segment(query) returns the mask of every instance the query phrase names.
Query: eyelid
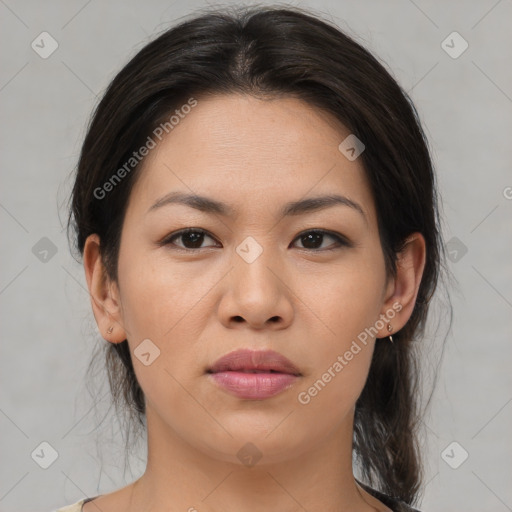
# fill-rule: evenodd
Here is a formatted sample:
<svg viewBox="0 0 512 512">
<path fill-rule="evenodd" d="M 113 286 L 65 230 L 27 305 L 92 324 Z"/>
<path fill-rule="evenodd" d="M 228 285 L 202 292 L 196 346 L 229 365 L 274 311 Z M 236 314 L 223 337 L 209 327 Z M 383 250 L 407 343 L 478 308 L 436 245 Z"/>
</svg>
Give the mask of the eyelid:
<svg viewBox="0 0 512 512">
<path fill-rule="evenodd" d="M 303 251 L 314 252 L 320 253 L 341 248 L 342 247 L 353 247 L 353 243 L 346 237 L 340 233 L 321 228 L 309 228 L 297 234 L 293 240 L 292 243 L 303 236 L 310 233 L 317 233 L 328 236 L 336 240 L 335 247 L 331 248 L 318 249 L 298 248 Z M 172 245 L 175 244 L 171 241 L 180 237 L 180 236 L 191 232 L 194 233 L 201 233 L 217 241 L 215 237 L 206 230 L 201 228 L 193 228 L 189 227 L 176 231 L 165 237 L 157 244 L 161 246 Z M 176 250 L 188 252 L 196 252 L 202 249 L 208 249 L 214 246 L 201 247 L 193 249 L 175 245 Z"/>
</svg>

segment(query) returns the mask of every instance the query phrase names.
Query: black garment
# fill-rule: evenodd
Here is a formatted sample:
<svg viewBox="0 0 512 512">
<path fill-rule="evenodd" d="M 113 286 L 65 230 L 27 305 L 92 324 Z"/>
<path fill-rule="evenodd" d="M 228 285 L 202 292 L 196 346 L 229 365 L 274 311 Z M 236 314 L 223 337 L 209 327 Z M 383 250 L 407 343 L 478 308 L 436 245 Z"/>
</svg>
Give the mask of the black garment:
<svg viewBox="0 0 512 512">
<path fill-rule="evenodd" d="M 394 512 L 420 512 L 409 505 L 395 498 L 390 497 L 378 491 L 373 489 L 358 481 L 358 484 L 371 495 L 376 498 L 389 508 Z"/>
</svg>

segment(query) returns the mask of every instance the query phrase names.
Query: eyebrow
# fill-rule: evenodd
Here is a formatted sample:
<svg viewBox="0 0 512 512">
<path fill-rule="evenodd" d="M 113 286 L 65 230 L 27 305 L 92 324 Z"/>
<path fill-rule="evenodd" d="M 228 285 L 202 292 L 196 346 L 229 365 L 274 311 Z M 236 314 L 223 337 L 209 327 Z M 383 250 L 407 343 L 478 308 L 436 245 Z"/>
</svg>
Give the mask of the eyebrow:
<svg viewBox="0 0 512 512">
<path fill-rule="evenodd" d="M 181 192 L 175 191 L 167 194 L 158 200 L 149 208 L 147 214 L 162 207 L 172 204 L 182 204 L 203 212 L 217 214 L 224 216 L 234 216 L 235 210 L 228 205 L 213 199 L 195 194 L 188 194 Z M 281 208 L 280 215 L 284 217 L 289 216 L 296 216 L 324 209 L 338 205 L 350 207 L 360 213 L 367 222 L 367 218 L 363 209 L 360 205 L 344 196 L 336 194 L 332 194 L 304 199 L 287 203 Z"/>
</svg>

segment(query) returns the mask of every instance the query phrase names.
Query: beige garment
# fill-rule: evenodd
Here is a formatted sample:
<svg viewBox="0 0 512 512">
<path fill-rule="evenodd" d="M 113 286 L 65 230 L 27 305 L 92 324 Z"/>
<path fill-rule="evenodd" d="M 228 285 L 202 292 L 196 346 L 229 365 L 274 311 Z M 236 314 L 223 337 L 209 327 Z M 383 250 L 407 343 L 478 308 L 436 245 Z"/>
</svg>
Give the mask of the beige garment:
<svg viewBox="0 0 512 512">
<path fill-rule="evenodd" d="M 85 498 L 73 504 L 69 505 L 59 509 L 54 512 L 81 512 L 82 510 L 83 505 L 86 500 L 86 498 Z"/>
</svg>

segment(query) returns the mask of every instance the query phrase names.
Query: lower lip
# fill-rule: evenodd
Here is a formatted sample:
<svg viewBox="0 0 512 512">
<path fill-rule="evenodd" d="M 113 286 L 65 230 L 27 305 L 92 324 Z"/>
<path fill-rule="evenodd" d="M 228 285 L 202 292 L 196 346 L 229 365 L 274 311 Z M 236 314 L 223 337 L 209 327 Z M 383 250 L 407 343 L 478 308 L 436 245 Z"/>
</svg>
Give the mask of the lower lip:
<svg viewBox="0 0 512 512">
<path fill-rule="evenodd" d="M 248 373 L 233 371 L 227 371 L 225 372 L 213 373 L 209 376 L 221 387 L 239 398 L 246 399 L 262 400 L 276 395 L 288 388 L 292 386 L 297 378 L 295 375 L 280 373 Z"/>
</svg>

